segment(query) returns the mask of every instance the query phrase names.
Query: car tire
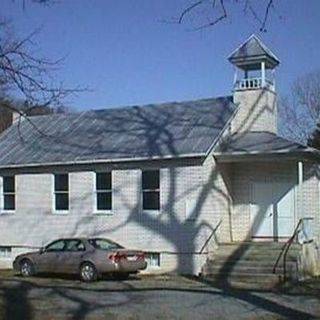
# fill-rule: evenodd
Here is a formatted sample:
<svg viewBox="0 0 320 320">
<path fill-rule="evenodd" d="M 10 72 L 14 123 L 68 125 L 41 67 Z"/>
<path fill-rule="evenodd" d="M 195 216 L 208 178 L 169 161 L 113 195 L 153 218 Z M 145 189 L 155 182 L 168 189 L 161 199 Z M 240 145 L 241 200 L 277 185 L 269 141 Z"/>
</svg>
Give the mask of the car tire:
<svg viewBox="0 0 320 320">
<path fill-rule="evenodd" d="M 20 266 L 20 273 L 23 277 L 27 277 L 32 276 L 35 274 L 34 266 L 32 262 L 30 260 L 26 259 L 25 259 L 21 261 Z"/>
<path fill-rule="evenodd" d="M 98 278 L 98 273 L 95 266 L 92 263 L 88 262 L 84 262 L 80 267 L 80 279 L 85 282 L 92 282 L 97 280 Z"/>
</svg>

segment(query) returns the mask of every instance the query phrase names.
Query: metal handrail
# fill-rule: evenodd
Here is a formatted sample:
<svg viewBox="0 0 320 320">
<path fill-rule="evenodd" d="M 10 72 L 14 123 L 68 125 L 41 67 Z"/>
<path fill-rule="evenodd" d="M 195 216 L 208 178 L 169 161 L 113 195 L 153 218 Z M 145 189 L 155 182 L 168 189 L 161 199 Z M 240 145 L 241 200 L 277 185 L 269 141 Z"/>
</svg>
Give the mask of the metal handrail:
<svg viewBox="0 0 320 320">
<path fill-rule="evenodd" d="M 295 239 L 298 234 L 301 223 L 302 225 L 303 220 L 301 217 L 298 222 L 296 227 L 292 235 L 287 241 L 282 248 L 280 253 L 273 268 L 273 273 L 275 273 L 279 263 L 282 256 L 283 254 L 283 279 L 286 280 L 286 265 L 287 255 L 290 248 Z"/>
<path fill-rule="evenodd" d="M 204 243 L 199 252 L 198 253 L 202 254 L 205 248 L 213 236 L 216 232 L 217 230 L 220 226 L 222 222 L 222 220 L 221 218 L 216 226 L 212 231 L 210 235 Z"/>
</svg>

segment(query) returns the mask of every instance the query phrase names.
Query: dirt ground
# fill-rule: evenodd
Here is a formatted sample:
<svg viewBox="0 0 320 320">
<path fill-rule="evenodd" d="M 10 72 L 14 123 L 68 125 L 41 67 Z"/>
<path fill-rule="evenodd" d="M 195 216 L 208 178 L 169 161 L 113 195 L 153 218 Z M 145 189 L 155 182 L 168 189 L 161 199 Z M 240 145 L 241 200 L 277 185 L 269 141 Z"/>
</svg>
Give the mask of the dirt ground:
<svg viewBox="0 0 320 320">
<path fill-rule="evenodd" d="M 29 278 L 23 278 L 10 271 L 0 271 L 0 320 L 31 320 L 70 319 L 74 320 L 95 319 L 128 319 L 132 320 L 139 319 L 235 319 L 239 320 L 244 319 L 320 319 L 320 280 L 313 280 L 299 285 L 289 286 L 286 290 L 281 292 L 241 290 L 217 288 L 196 278 L 191 278 L 179 276 L 137 276 L 125 281 L 117 281 L 110 279 L 106 279 L 90 284 L 82 283 L 77 278 L 67 277 L 40 276 Z"/>
</svg>

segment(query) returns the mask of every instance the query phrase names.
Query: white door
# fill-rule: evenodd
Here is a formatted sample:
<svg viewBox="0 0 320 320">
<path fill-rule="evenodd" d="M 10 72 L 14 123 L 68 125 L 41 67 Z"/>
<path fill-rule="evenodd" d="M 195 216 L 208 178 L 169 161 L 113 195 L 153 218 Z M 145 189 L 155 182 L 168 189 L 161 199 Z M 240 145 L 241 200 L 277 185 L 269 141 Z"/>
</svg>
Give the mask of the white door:
<svg viewBox="0 0 320 320">
<path fill-rule="evenodd" d="M 274 237 L 291 237 L 294 230 L 294 216 L 295 206 L 294 188 L 287 183 L 274 183 L 274 196 L 273 194 L 275 207 L 274 226 Z"/>
<path fill-rule="evenodd" d="M 253 184 L 252 189 L 252 195 L 250 211 L 251 211 L 251 232 L 253 237 L 273 237 L 273 204 L 272 197 L 273 199 L 272 185 L 271 183 L 259 182 Z"/>
<path fill-rule="evenodd" d="M 251 231 L 252 237 L 261 238 L 267 238 L 290 237 L 292 234 L 294 226 L 294 187 L 290 183 L 282 182 L 258 182 L 253 184 L 252 189 L 252 195 L 250 207 L 251 217 Z"/>
</svg>

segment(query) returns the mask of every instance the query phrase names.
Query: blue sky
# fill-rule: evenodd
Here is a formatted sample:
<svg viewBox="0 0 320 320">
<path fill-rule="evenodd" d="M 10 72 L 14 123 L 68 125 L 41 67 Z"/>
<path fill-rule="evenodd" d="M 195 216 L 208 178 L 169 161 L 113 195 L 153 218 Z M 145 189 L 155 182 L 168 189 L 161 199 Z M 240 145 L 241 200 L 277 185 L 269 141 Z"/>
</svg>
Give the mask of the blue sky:
<svg viewBox="0 0 320 320">
<path fill-rule="evenodd" d="M 278 92 L 283 95 L 289 93 L 291 82 L 298 76 L 310 71 L 320 68 L 320 43 L 319 39 L 320 23 L 320 0 L 275 0 L 276 11 L 272 11 L 267 33 L 259 34 L 259 25 L 249 16 L 244 16 L 241 6 L 234 5 L 234 1 L 225 1 L 231 18 L 212 28 L 198 32 L 190 31 L 191 24 L 179 25 L 160 22 L 179 14 L 183 8 L 193 2 L 185 0 L 62 0 L 50 7 L 36 5 L 29 2 L 23 11 L 22 0 L 1 0 L 0 15 L 12 20 L 16 33 L 22 36 L 41 26 L 42 30 L 36 39 L 41 50 L 39 54 L 53 59 L 66 56 L 64 63 L 57 75 L 59 80 L 63 80 L 70 86 L 88 86 L 93 90 L 68 99 L 67 103 L 79 110 L 169 101 L 176 101 L 226 95 L 231 93 L 233 77 L 233 69 L 226 58 L 241 42 L 256 32 L 281 60 L 281 64 L 277 71 Z"/>
</svg>

